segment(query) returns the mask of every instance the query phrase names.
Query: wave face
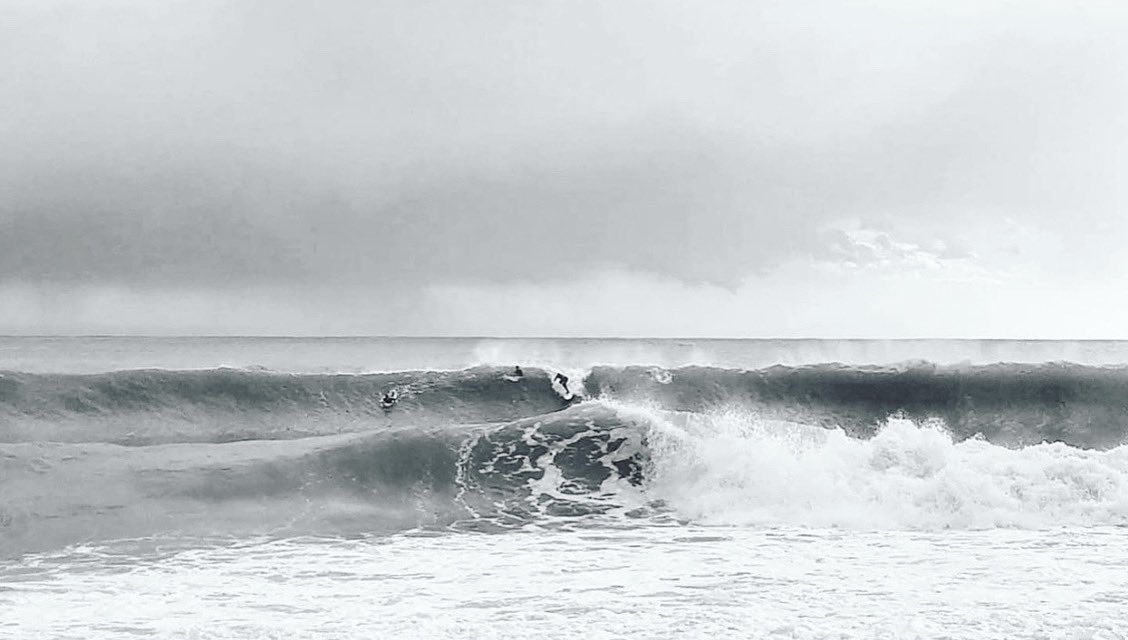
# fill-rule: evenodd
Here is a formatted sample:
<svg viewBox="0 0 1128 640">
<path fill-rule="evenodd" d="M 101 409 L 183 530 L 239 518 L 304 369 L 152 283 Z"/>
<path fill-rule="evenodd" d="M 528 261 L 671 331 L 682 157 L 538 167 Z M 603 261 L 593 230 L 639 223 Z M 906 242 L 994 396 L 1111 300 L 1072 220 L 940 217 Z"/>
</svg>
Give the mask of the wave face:
<svg viewBox="0 0 1128 640">
<path fill-rule="evenodd" d="M 569 406 L 552 388 L 549 371 L 530 368 L 518 383 L 504 379 L 508 369 L 480 367 L 456 372 L 427 371 L 362 375 L 299 375 L 228 369 L 197 371 L 138 370 L 86 375 L 3 373 L 0 379 L 0 441 L 106 442 L 135 445 L 183 442 L 222 442 L 253 439 L 285 439 L 398 426 L 429 427 L 473 423 L 500 423 L 551 412 Z M 845 430 L 850 436 L 871 438 L 890 415 L 921 421 L 940 420 L 958 441 L 980 435 L 990 442 L 1015 447 L 1048 441 L 1090 448 L 1111 448 L 1123 443 L 1128 429 L 1128 369 L 1059 364 L 946 367 L 924 364 L 894 368 L 827 365 L 749 371 L 713 368 L 598 367 L 572 376 L 572 388 L 590 396 L 665 410 L 697 413 L 736 408 L 751 415 Z M 398 388 L 401 400 L 391 412 L 378 404 L 384 390 Z"/>
<path fill-rule="evenodd" d="M 423 526 L 498 531 L 559 517 L 605 514 L 624 510 L 622 497 L 644 485 L 646 425 L 596 402 L 550 414 L 496 425 L 436 428 L 392 428 L 380 431 L 284 440 L 126 446 L 103 443 L 0 443 L 0 476 L 6 500 L 0 506 L 0 555 L 91 539 L 146 536 L 168 531 L 204 535 L 368 533 L 391 532 Z"/>
<path fill-rule="evenodd" d="M 21 443 L 0 445 L 5 502 L 0 509 L 0 553 L 8 554 L 95 538 L 137 537 L 175 530 L 179 535 L 314 534 L 368 534 L 418 528 L 495 531 L 537 526 L 569 526 L 584 520 L 622 525 L 686 521 L 731 525 L 798 525 L 885 528 L 1045 527 L 1063 525 L 1128 524 L 1128 446 L 1098 452 L 1056 443 L 1011 449 L 977 439 L 957 441 L 938 424 L 918 424 L 904 418 L 886 421 L 871 439 L 852 438 L 843 431 L 764 419 L 734 410 L 706 413 L 670 412 L 596 400 L 550 414 L 497 425 L 453 428 L 408 428 L 288 440 L 122 447 L 103 443 Z"/>
<path fill-rule="evenodd" d="M 107 442 L 140 445 L 180 442 L 222 442 L 253 439 L 286 439 L 406 424 L 417 426 L 507 421 L 557 410 L 567 405 L 552 388 L 547 372 L 527 369 L 524 381 L 511 382 L 503 376 L 509 370 L 482 367 L 453 372 L 429 371 L 360 375 L 328 374 L 287 374 L 231 369 L 193 371 L 137 370 L 85 375 L 32 374 L 9 372 L 0 373 L 0 441 L 13 442 L 45 440 L 76 442 Z M 385 391 L 395 388 L 400 398 L 393 411 L 386 411 L 379 403 Z"/>
</svg>

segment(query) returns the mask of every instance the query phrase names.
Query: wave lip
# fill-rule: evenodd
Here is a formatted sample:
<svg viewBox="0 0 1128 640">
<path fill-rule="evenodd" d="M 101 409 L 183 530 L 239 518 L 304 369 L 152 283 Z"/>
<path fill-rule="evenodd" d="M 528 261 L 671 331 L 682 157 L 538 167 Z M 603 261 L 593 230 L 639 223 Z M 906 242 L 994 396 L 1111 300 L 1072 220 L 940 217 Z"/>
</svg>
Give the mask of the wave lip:
<svg viewBox="0 0 1128 640">
<path fill-rule="evenodd" d="M 958 440 L 981 436 L 1000 445 L 1019 446 L 1058 441 L 1080 447 L 1107 448 L 1121 445 L 1128 436 L 1128 368 L 1091 367 L 1061 363 L 1034 365 L 1009 364 L 943 367 L 928 363 L 907 363 L 889 367 L 862 367 L 833 364 L 793 368 L 780 366 L 754 371 L 694 367 L 666 370 L 651 367 L 595 368 L 584 382 L 589 392 L 605 397 L 679 411 L 706 412 L 731 406 L 763 417 L 843 429 L 852 436 L 872 437 L 891 415 L 923 422 L 940 419 Z"/>
</svg>

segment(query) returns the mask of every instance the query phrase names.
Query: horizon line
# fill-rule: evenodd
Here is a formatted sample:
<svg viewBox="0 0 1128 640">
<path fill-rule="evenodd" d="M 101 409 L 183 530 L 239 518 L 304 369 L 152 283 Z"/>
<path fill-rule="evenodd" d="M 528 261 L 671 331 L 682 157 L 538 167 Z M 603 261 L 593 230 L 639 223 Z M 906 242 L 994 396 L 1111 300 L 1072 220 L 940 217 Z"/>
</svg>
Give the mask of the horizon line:
<svg viewBox="0 0 1128 640">
<path fill-rule="evenodd" d="M 1056 338 L 1034 337 L 830 337 L 680 336 L 563 336 L 443 335 L 402 335 L 356 334 L 320 335 L 306 334 L 119 334 L 115 333 L 67 334 L 0 334 L 0 339 L 19 338 L 111 338 L 134 339 L 284 339 L 289 340 L 312 339 L 395 339 L 418 340 L 642 340 L 687 341 L 696 340 L 719 341 L 881 341 L 889 342 L 942 341 L 1008 342 L 1127 342 L 1128 338 Z"/>
</svg>

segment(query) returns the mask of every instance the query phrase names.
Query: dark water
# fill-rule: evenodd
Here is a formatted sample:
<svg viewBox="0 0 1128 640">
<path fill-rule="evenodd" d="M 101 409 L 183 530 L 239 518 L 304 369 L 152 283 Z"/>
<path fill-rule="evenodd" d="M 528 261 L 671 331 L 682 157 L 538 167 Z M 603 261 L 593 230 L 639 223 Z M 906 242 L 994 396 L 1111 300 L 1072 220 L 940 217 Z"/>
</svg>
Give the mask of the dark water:
<svg viewBox="0 0 1128 640">
<path fill-rule="evenodd" d="M 516 383 L 506 378 L 509 368 L 481 367 L 459 371 L 421 371 L 373 374 L 288 374 L 230 369 L 186 371 L 138 370 L 91 374 L 32 374 L 8 371 L 0 376 L 0 442 L 106 442 L 130 445 L 291 438 L 393 426 L 425 428 L 512 421 L 555 412 L 568 406 L 549 382 L 553 372 L 529 367 Z M 946 366 L 918 363 L 899 367 L 827 365 L 740 370 L 695 366 L 669 370 L 652 367 L 594 367 L 581 377 L 572 376 L 569 384 L 587 398 L 628 402 L 668 411 L 701 413 L 735 407 L 769 417 L 841 429 L 857 437 L 870 437 L 891 414 L 918 420 L 940 419 L 957 440 L 978 436 L 1007 447 L 1058 441 L 1077 447 L 1110 448 L 1124 442 L 1128 420 L 1128 369 L 1067 364 Z M 379 404 L 384 391 L 397 389 L 400 402 L 390 412 Z"/>
</svg>

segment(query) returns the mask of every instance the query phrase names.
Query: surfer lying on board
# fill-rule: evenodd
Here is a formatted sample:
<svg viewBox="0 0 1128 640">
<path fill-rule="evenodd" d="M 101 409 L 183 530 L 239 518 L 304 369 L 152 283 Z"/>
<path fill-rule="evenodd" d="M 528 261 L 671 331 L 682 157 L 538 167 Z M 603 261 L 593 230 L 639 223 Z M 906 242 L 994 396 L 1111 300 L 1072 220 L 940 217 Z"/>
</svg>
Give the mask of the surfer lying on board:
<svg viewBox="0 0 1128 640">
<path fill-rule="evenodd" d="M 380 406 L 386 410 L 391 408 L 398 402 L 398 393 L 396 389 L 392 389 L 384 393 L 384 395 L 380 402 Z"/>
</svg>

